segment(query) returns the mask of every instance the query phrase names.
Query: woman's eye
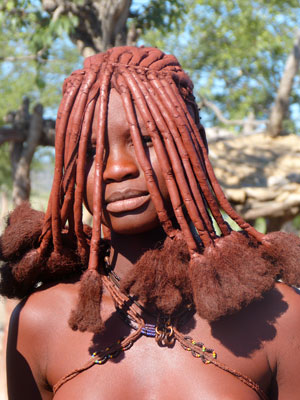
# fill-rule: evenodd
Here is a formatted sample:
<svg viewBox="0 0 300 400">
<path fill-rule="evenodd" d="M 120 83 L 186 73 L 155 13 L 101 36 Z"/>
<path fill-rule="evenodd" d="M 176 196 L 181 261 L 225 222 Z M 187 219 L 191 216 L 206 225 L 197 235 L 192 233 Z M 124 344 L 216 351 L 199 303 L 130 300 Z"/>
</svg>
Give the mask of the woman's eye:
<svg viewBox="0 0 300 400">
<path fill-rule="evenodd" d="M 96 154 L 96 147 L 94 146 L 89 146 L 87 150 L 87 156 L 90 158 L 94 158 Z"/>
<path fill-rule="evenodd" d="M 143 135 L 142 138 L 144 144 L 149 147 L 150 146 L 152 146 L 152 140 L 151 136 L 147 135 Z"/>
</svg>

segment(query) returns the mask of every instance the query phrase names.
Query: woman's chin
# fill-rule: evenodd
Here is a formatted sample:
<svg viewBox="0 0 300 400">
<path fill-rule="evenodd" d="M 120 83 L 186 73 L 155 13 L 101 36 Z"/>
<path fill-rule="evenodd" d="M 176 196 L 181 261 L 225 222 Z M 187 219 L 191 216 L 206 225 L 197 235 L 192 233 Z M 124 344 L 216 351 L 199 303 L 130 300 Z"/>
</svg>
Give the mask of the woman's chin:
<svg viewBox="0 0 300 400">
<path fill-rule="evenodd" d="M 131 235 L 129 236 L 145 233 L 151 231 L 160 226 L 157 216 L 154 220 L 148 221 L 150 220 L 146 221 L 142 218 L 137 215 L 133 215 L 131 216 L 127 215 L 126 217 L 118 218 L 110 218 L 110 223 L 107 225 L 112 232 L 119 235 Z"/>
</svg>

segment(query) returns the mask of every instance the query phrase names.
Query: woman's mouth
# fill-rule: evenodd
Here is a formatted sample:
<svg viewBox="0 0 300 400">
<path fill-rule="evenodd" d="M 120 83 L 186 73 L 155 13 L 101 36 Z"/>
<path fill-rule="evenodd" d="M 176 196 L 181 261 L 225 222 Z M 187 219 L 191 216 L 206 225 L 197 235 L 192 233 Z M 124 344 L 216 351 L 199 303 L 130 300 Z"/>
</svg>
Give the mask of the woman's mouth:
<svg viewBox="0 0 300 400">
<path fill-rule="evenodd" d="M 106 202 L 106 211 L 114 213 L 119 213 L 134 210 L 142 206 L 147 203 L 150 199 L 150 193 L 128 193 L 124 192 L 124 193 L 115 194 L 109 198 Z"/>
</svg>

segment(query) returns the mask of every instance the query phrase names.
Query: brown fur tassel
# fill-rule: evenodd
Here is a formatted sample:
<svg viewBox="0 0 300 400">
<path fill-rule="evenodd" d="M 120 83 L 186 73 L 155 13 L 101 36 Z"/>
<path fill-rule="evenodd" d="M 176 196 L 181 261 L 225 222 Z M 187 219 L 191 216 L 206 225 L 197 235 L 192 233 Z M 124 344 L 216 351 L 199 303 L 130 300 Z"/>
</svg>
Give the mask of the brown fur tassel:
<svg viewBox="0 0 300 400">
<path fill-rule="evenodd" d="M 36 244 L 42 230 L 42 226 L 45 213 L 31 209 L 29 203 L 25 202 L 13 210 L 7 218 L 7 226 L 3 234 L 0 239 L 0 259 L 7 261 L 15 260 L 21 257 L 28 249 L 32 249 Z"/>
<path fill-rule="evenodd" d="M 0 282 L 0 294 L 10 298 L 17 298 L 21 299 L 34 291 L 38 283 L 44 283 L 56 281 L 67 278 L 72 274 L 81 274 L 83 270 L 87 268 L 87 260 L 81 260 L 76 251 L 76 238 L 69 235 L 67 229 L 62 231 L 63 253 L 56 253 L 49 248 L 47 252 L 41 257 L 37 249 L 39 244 L 38 238 L 41 236 L 44 213 L 31 209 L 29 203 L 23 203 L 12 212 L 7 219 L 7 226 L 3 234 L 0 238 L 0 260 L 4 261 L 0 268 L 1 279 Z M 84 229 L 88 242 L 91 235 L 91 228 L 84 224 Z"/>
<path fill-rule="evenodd" d="M 300 286 L 300 238 L 297 236 L 292 234 L 281 232 L 273 232 L 266 235 L 263 240 L 263 243 L 265 246 L 267 254 L 271 256 L 271 260 L 277 267 L 279 276 L 283 281 L 285 283 L 289 285 Z"/>
<path fill-rule="evenodd" d="M 82 332 L 87 331 L 98 333 L 104 328 L 100 313 L 100 306 L 102 294 L 102 279 L 98 272 L 94 270 L 86 270 L 82 276 L 80 282 L 79 297 L 76 309 L 72 310 L 69 320 L 70 327 L 74 330 L 78 330 Z"/>
<path fill-rule="evenodd" d="M 196 257 L 191 260 L 190 267 L 190 274 L 195 306 L 200 316 L 210 321 L 215 320 L 224 315 L 238 311 L 255 299 L 261 298 L 262 294 L 271 289 L 274 285 L 277 267 L 264 257 L 261 251 L 263 247 L 249 239 L 243 232 L 233 232 L 229 235 L 216 240 L 215 245 L 206 248 L 202 256 Z"/>
<path fill-rule="evenodd" d="M 68 275 L 71 273 L 81 272 L 84 268 L 81 262 L 81 258 L 77 255 L 75 251 L 64 246 L 63 253 L 58 253 L 52 252 L 47 262 L 47 267 L 49 276 L 54 275 L 52 276 L 56 276 Z"/>
<path fill-rule="evenodd" d="M 157 309 L 167 315 L 171 314 L 184 302 L 191 302 L 192 300 L 190 283 L 187 270 L 190 257 L 185 241 L 179 236 L 173 239 L 167 238 L 162 248 L 147 251 L 133 267 L 121 283 L 121 290 L 136 296 L 147 305 L 155 305 Z"/>
<path fill-rule="evenodd" d="M 37 250 L 31 250 L 26 253 L 19 262 L 12 266 L 13 275 L 17 282 L 22 283 L 26 286 L 31 284 L 32 285 L 36 284 L 38 274 L 40 273 L 42 261 Z"/>
<path fill-rule="evenodd" d="M 41 273 L 42 261 L 39 257 L 37 250 L 31 250 L 22 257 L 17 263 L 12 265 L 8 263 L 4 264 L 1 268 L 1 274 L 0 293 L 5 296 L 9 298 L 22 298 L 31 293 L 34 289 L 38 281 L 38 277 Z"/>
<path fill-rule="evenodd" d="M 44 257 L 40 257 L 38 251 L 34 249 L 29 250 L 23 257 L 16 262 L 8 262 L 1 266 L 1 272 L 0 293 L 9 298 L 22 298 L 32 293 L 39 282 L 44 283 L 55 281 L 59 279 L 67 278 L 71 274 L 75 274 L 82 271 L 82 265 L 79 256 L 76 255 L 75 251 L 65 248 L 63 254 L 60 254 L 52 252 L 49 258 Z"/>
</svg>

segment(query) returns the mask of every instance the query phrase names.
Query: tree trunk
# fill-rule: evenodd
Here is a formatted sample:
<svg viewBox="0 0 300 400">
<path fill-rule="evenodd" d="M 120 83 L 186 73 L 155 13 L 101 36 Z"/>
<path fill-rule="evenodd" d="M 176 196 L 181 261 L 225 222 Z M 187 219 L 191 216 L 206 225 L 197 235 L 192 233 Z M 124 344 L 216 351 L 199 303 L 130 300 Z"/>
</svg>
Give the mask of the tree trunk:
<svg viewBox="0 0 300 400">
<path fill-rule="evenodd" d="M 9 207 L 8 197 L 6 191 L 4 190 L 2 190 L 0 194 L 0 233 L 1 234 L 3 229 L 4 229 L 5 224 L 4 217 L 7 215 Z"/>
<path fill-rule="evenodd" d="M 105 51 L 109 48 L 115 46 L 126 45 L 128 41 L 134 45 L 138 35 L 133 26 L 128 35 L 126 25 L 132 0 L 86 0 L 79 2 L 75 2 L 67 0 L 42 0 L 43 8 L 52 15 L 54 21 L 61 15 L 73 15 L 78 17 L 79 23 L 71 35 L 71 39 L 77 46 L 84 57 Z M 55 121 L 42 119 L 43 109 L 41 105 L 36 106 L 32 115 L 29 114 L 29 99 L 24 99 L 20 110 L 9 115 L 12 128 L 0 127 L 0 145 L 7 141 L 11 141 L 11 158 L 13 181 L 13 203 L 17 205 L 29 199 L 30 193 L 30 165 L 37 145 L 54 145 L 55 127 Z"/>
<path fill-rule="evenodd" d="M 11 156 L 13 178 L 13 201 L 14 205 L 18 205 L 24 201 L 29 200 L 30 190 L 30 165 L 37 146 L 39 144 L 43 129 L 43 107 L 39 104 L 35 106 L 32 116 L 30 118 L 28 111 L 29 103 L 25 104 L 25 106 L 23 101 L 23 117 L 25 117 L 25 121 L 22 121 L 22 113 L 21 111 L 20 125 L 23 125 L 23 129 L 26 129 L 26 121 L 30 120 L 27 132 L 27 140 L 21 143 L 12 143 Z M 21 126 L 18 127 L 20 130 Z"/>
<path fill-rule="evenodd" d="M 92 55 L 96 53 L 106 51 L 108 48 L 127 44 L 127 29 L 126 25 L 132 0 L 85 0 L 82 2 L 74 2 L 66 0 L 42 0 L 43 8 L 53 16 L 53 19 L 57 19 L 61 15 L 65 15 L 72 14 L 78 17 L 80 22 L 73 32 L 70 36 L 72 41 L 76 44 L 79 49 L 81 54 L 85 57 Z M 135 39 L 130 37 L 131 44 Z"/>
<path fill-rule="evenodd" d="M 276 96 L 275 103 L 271 110 L 268 127 L 267 133 L 272 137 L 276 137 L 282 133 L 282 124 L 288 109 L 289 102 L 289 98 L 292 88 L 294 79 L 299 69 L 300 55 L 300 28 L 296 34 L 293 49 L 287 59 L 283 74 L 280 83 L 278 91 Z"/>
</svg>

